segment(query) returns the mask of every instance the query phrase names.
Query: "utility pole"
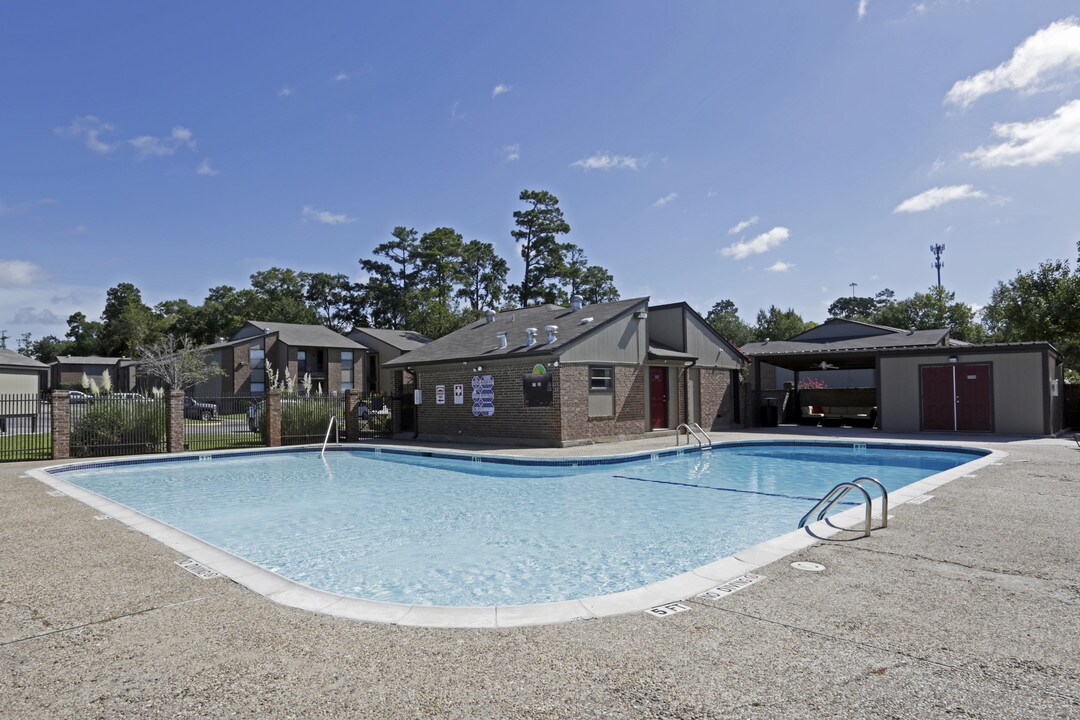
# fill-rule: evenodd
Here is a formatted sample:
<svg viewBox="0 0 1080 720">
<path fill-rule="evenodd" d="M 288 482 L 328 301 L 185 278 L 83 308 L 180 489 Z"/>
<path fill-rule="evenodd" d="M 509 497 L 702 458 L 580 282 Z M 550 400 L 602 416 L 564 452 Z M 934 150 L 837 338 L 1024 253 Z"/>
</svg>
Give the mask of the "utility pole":
<svg viewBox="0 0 1080 720">
<path fill-rule="evenodd" d="M 937 272 L 937 286 L 940 291 L 941 287 L 941 269 L 944 265 L 941 259 L 941 256 L 945 248 L 944 244 L 935 244 L 930 247 L 931 252 L 934 256 L 936 261 L 932 264 L 932 268 L 935 268 Z"/>
<path fill-rule="evenodd" d="M 859 283 L 855 282 L 851 282 L 853 283 L 849 283 L 849 285 L 852 289 L 852 297 L 855 298 L 855 289 Z"/>
<path fill-rule="evenodd" d="M 5 330 L 0 330 L 0 349 L 6 349 L 6 342 L 9 336 Z"/>
</svg>

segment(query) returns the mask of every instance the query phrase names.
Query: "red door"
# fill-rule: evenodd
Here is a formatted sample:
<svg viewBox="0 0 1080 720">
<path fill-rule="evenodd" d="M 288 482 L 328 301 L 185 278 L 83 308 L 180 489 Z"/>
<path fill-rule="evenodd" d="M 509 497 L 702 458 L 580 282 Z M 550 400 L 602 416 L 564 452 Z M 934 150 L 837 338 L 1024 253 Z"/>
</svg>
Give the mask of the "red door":
<svg viewBox="0 0 1080 720">
<path fill-rule="evenodd" d="M 953 377 L 953 366 L 948 365 L 940 366 L 925 366 L 921 368 L 921 389 L 922 431 L 953 431 L 955 427 L 955 395 Z"/>
<path fill-rule="evenodd" d="M 650 425 L 652 429 L 666 428 L 668 423 L 667 388 L 667 367 L 650 367 Z"/>
<path fill-rule="evenodd" d="M 992 420 L 991 377 L 989 364 L 962 364 L 955 367 L 956 376 L 957 432 L 991 432 L 993 427 Z"/>
</svg>

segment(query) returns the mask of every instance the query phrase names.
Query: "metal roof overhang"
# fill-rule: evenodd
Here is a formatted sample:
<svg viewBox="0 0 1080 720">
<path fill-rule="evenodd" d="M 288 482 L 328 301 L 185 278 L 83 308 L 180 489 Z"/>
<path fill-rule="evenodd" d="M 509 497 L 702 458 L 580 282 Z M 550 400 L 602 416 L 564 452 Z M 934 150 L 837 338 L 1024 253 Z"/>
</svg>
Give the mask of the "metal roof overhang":
<svg viewBox="0 0 1080 720">
<path fill-rule="evenodd" d="M 837 369 L 849 370 L 858 369 L 872 369 L 876 366 L 877 349 L 860 349 L 856 350 L 823 350 L 770 354 L 759 354 L 752 356 L 755 360 L 789 370 L 803 372 Z M 822 362 L 828 366 L 823 369 Z"/>
</svg>

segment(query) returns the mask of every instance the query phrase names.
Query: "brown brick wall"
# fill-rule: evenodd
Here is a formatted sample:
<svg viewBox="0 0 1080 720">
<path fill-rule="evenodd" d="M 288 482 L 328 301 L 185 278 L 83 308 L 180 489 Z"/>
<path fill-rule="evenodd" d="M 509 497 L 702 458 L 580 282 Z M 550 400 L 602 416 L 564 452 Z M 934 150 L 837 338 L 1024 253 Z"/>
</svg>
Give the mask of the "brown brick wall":
<svg viewBox="0 0 1080 720">
<path fill-rule="evenodd" d="M 541 362 L 550 368 L 550 359 L 493 363 L 480 362 L 484 370 L 475 374 L 471 370 L 477 363 L 425 367 L 417 368 L 418 386 L 423 392 L 423 401 L 419 408 L 419 435 L 421 439 L 461 439 L 476 442 L 522 439 L 538 444 L 558 445 L 561 437 L 561 421 L 559 412 L 561 369 L 553 369 L 554 383 L 554 403 L 551 407 L 537 408 L 525 408 L 521 375 L 531 372 L 535 363 Z M 494 382 L 494 414 L 490 417 L 474 417 L 472 413 L 471 384 L 473 375 L 492 375 Z M 453 403 L 453 384 L 464 384 L 464 401 L 460 406 Z M 447 403 L 437 406 L 435 389 L 436 385 L 445 385 Z"/>
<path fill-rule="evenodd" d="M 699 373 L 699 379 L 701 410 L 701 424 L 703 428 L 710 430 L 723 430 L 735 427 L 734 418 L 734 390 L 731 383 L 731 371 L 726 369 L 700 368 Z"/>
<path fill-rule="evenodd" d="M 70 450 L 70 432 L 71 428 L 69 390 L 54 390 L 51 394 L 51 419 L 52 459 L 67 459 L 71 457 Z"/>
<path fill-rule="evenodd" d="M 588 417 L 589 380 L 588 365 L 564 365 L 558 369 L 557 398 L 561 400 L 560 408 L 562 429 L 561 440 L 566 443 L 581 440 L 635 436 L 647 432 L 645 397 L 646 368 L 642 366 L 614 366 L 614 399 L 615 415 L 610 417 Z"/>
<path fill-rule="evenodd" d="M 166 397 L 166 414 L 167 442 L 166 451 L 172 453 L 185 451 L 184 434 L 184 418 L 183 414 L 184 390 L 169 390 Z"/>
</svg>

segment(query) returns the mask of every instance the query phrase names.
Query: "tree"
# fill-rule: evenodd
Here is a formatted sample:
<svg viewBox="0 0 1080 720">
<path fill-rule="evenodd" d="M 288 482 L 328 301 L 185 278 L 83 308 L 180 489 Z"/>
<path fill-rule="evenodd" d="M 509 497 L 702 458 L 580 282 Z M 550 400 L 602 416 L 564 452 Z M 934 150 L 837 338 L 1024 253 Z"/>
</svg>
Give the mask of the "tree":
<svg viewBox="0 0 1080 720">
<path fill-rule="evenodd" d="M 99 338 L 100 352 L 107 356 L 131 357 L 138 347 L 153 340 L 158 333 L 158 323 L 153 311 L 142 302 L 141 291 L 131 283 L 121 283 L 107 290 L 105 306 L 101 316 L 102 324 Z"/>
<path fill-rule="evenodd" d="M 306 273 L 302 273 L 286 268 L 272 267 L 267 270 L 255 272 L 250 277 L 253 295 L 244 296 L 246 306 L 245 320 L 257 319 L 279 322 L 306 324 L 313 324 L 319 322 L 318 313 L 305 303 L 306 281 Z"/>
<path fill-rule="evenodd" d="M 878 308 L 878 304 L 874 297 L 840 297 L 827 308 L 827 315 L 831 317 L 869 322 Z"/>
<path fill-rule="evenodd" d="M 75 312 L 67 319 L 68 329 L 66 335 L 72 342 L 68 352 L 74 355 L 96 355 L 102 353 L 100 337 L 103 326 L 101 322 L 88 320 L 83 312 Z"/>
<path fill-rule="evenodd" d="M 177 339 L 170 334 L 138 349 L 138 376 L 160 381 L 173 390 L 184 390 L 213 377 L 225 374 L 222 368 L 215 362 L 210 361 L 209 352 L 200 348 L 188 338 Z"/>
<path fill-rule="evenodd" d="M 365 325 L 367 319 L 362 303 L 361 286 L 350 281 L 346 274 L 314 273 L 300 273 L 306 284 L 304 298 L 308 305 L 317 312 L 323 325 L 338 332 L 346 332 L 359 325 Z"/>
<path fill-rule="evenodd" d="M 956 302 L 955 293 L 933 285 L 926 293 L 915 293 L 912 297 L 892 302 L 880 308 L 875 314 L 873 321 L 878 324 L 904 329 L 922 330 L 944 328 L 951 328 L 950 336 L 955 339 L 970 342 L 978 342 L 985 337 L 981 327 L 976 321 L 974 310 L 966 303 Z"/>
<path fill-rule="evenodd" d="M 450 227 L 441 227 L 426 233 L 422 236 L 414 253 L 414 257 L 417 289 L 429 293 L 442 305 L 449 308 L 452 300 L 454 287 L 459 278 L 463 248 L 463 237 Z"/>
<path fill-rule="evenodd" d="M 385 261 L 377 259 L 360 259 L 359 264 L 370 277 L 363 287 L 364 298 L 374 324 L 382 327 L 403 328 L 408 312 L 408 296 L 413 289 L 417 279 L 416 256 L 418 243 L 416 230 L 398 226 L 391 232 L 394 239 L 376 246 L 372 255 L 384 257 Z"/>
<path fill-rule="evenodd" d="M 17 341 L 17 352 L 28 357 L 33 357 L 33 344 L 32 337 L 30 332 L 24 332 Z"/>
<path fill-rule="evenodd" d="M 456 294 L 457 298 L 466 302 L 469 310 L 477 313 L 489 308 L 493 309 L 499 305 L 506 291 L 506 279 L 508 272 L 507 262 L 497 255 L 492 244 L 474 240 L 462 245 L 461 260 L 458 270 L 458 281 L 460 286 Z"/>
<path fill-rule="evenodd" d="M 1017 271 L 1016 277 L 1007 282 L 998 282 L 992 293 L 990 302 L 982 311 L 984 324 L 992 340 L 998 342 L 1048 341 L 1064 354 L 1066 366 L 1075 368 L 1080 361 L 1080 272 L 1071 270 L 1067 260 L 1054 260 L 1041 263 L 1037 269 L 1025 272 Z"/>
<path fill-rule="evenodd" d="M 773 304 L 768 310 L 759 310 L 756 320 L 756 324 L 753 330 L 755 339 L 760 342 L 767 339 L 784 340 L 799 334 L 810 328 L 815 326 L 815 323 L 805 322 L 794 309 L 782 310 Z"/>
<path fill-rule="evenodd" d="M 738 347 L 753 341 L 754 331 L 739 317 L 737 306 L 729 298 L 716 302 L 706 316 L 707 322 L 723 337 Z"/>
<path fill-rule="evenodd" d="M 545 289 L 550 293 L 548 282 L 562 273 L 564 265 L 564 246 L 557 241 L 557 236 L 569 233 L 571 228 L 564 218 L 556 197 L 547 191 L 522 190 L 518 198 L 530 206 L 525 210 L 514 211 L 513 215 L 517 228 L 510 233 L 518 245 L 525 266 L 522 282 L 511 289 L 517 295 L 521 308 L 545 300 Z"/>
<path fill-rule="evenodd" d="M 63 341 L 53 335 L 47 335 L 31 343 L 30 349 L 30 355 L 39 361 L 48 364 L 56 360 L 58 356 L 70 354 L 71 341 Z"/>
</svg>

